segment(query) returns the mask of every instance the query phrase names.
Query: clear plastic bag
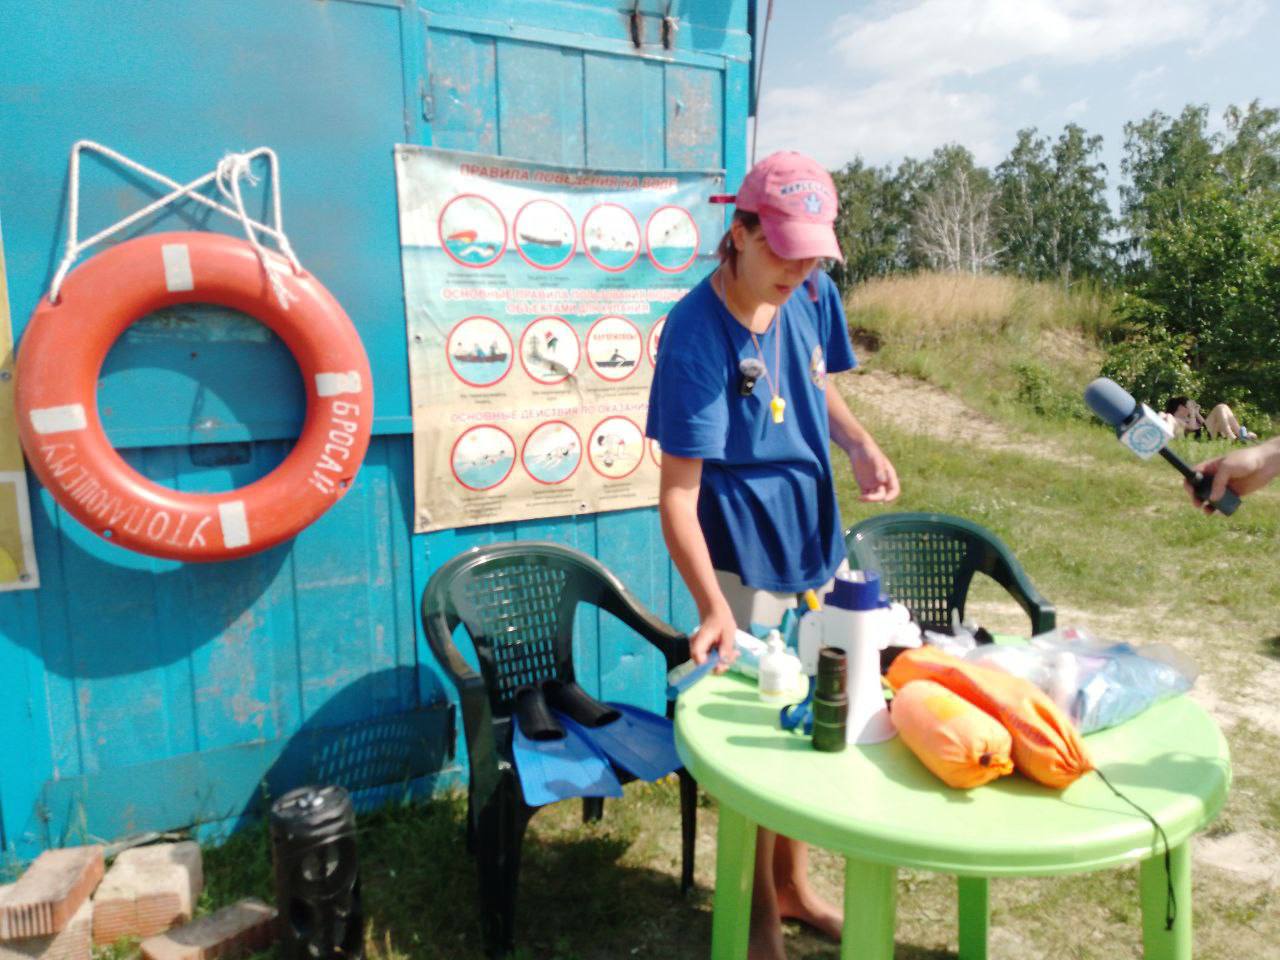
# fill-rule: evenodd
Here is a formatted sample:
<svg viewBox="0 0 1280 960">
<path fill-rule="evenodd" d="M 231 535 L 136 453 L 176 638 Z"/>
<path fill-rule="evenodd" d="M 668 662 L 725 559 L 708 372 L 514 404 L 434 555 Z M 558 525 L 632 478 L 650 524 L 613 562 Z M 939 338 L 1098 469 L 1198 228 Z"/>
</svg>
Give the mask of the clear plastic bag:
<svg viewBox="0 0 1280 960">
<path fill-rule="evenodd" d="M 996 667 L 1034 683 L 1067 713 L 1080 732 L 1086 734 L 1122 723 L 1164 698 L 1189 691 L 1200 671 L 1191 660 L 1165 644 L 1152 644 L 1139 648 L 1127 643 L 1116 643 L 1097 639 L 1077 628 L 1061 628 L 1036 636 L 1024 645 L 983 645 L 962 654 L 970 662 Z"/>
</svg>

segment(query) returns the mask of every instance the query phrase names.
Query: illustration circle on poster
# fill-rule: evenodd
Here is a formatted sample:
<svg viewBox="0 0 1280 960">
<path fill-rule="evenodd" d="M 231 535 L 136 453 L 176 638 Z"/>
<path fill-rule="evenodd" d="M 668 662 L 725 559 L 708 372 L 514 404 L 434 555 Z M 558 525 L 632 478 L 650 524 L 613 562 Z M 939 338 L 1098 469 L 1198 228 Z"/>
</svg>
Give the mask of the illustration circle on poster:
<svg viewBox="0 0 1280 960">
<path fill-rule="evenodd" d="M 553 385 L 561 383 L 575 372 L 581 358 L 581 348 L 576 331 L 566 320 L 557 316 L 545 316 L 536 319 L 525 328 L 520 341 L 520 357 L 523 368 L 530 378 L 543 385 Z"/>
<path fill-rule="evenodd" d="M 449 334 L 446 343 L 446 356 L 449 366 L 455 377 L 470 386 L 482 388 L 494 385 L 503 379 L 512 370 L 514 349 L 511 336 L 503 325 L 491 317 L 476 315 L 464 319 L 455 325 Z"/>
<path fill-rule="evenodd" d="M 647 340 L 647 353 L 650 364 L 656 367 L 658 349 L 661 335 L 666 323 L 667 316 L 664 314 L 653 326 L 650 330 Z"/>
<path fill-rule="evenodd" d="M 586 334 L 586 351 L 588 363 L 593 371 L 604 380 L 617 382 L 626 379 L 637 370 L 642 350 L 642 339 L 638 326 L 622 316 L 604 316 L 595 321 Z"/>
<path fill-rule="evenodd" d="M 588 457 L 592 467 L 598 474 L 609 479 L 621 479 L 628 476 L 638 468 L 642 460 L 644 445 L 643 431 L 636 423 L 624 416 L 613 416 L 600 421 L 591 432 L 588 443 Z"/>
<path fill-rule="evenodd" d="M 438 223 L 440 246 L 453 261 L 465 267 L 482 268 L 490 266 L 501 258 L 507 247 L 507 224 L 500 210 L 491 200 L 478 194 L 459 194 L 448 201 L 441 211 Z"/>
<path fill-rule="evenodd" d="M 525 440 L 521 453 L 522 464 L 527 473 L 537 482 L 546 485 L 554 485 L 567 481 L 577 470 L 582 460 L 582 446 L 580 436 L 572 426 L 560 419 L 539 424 Z"/>
<path fill-rule="evenodd" d="M 567 210 L 552 200 L 539 198 L 524 204 L 516 214 L 513 225 L 516 248 L 523 260 L 536 269 L 547 271 L 556 270 L 570 262 L 576 250 L 577 238 L 575 222 Z"/>
<path fill-rule="evenodd" d="M 515 464 L 515 442 L 505 430 L 493 425 L 479 425 L 466 430 L 455 442 L 451 452 L 451 467 L 454 477 L 459 484 L 473 491 L 484 491 L 499 486 L 510 474 Z"/>
<path fill-rule="evenodd" d="M 667 273 L 681 273 L 695 261 L 701 236 L 690 212 L 681 206 L 667 205 L 657 209 L 650 217 L 646 225 L 645 239 L 648 255 L 655 268 Z"/>
<path fill-rule="evenodd" d="M 661 468 L 662 458 L 661 449 L 656 440 L 648 437 L 647 443 L 649 454 L 655 465 Z"/>
<path fill-rule="evenodd" d="M 622 272 L 631 266 L 639 256 L 641 239 L 639 222 L 629 210 L 615 203 L 602 203 L 590 209 L 583 219 L 582 230 L 584 251 L 589 260 L 601 269 L 611 272 Z"/>
</svg>

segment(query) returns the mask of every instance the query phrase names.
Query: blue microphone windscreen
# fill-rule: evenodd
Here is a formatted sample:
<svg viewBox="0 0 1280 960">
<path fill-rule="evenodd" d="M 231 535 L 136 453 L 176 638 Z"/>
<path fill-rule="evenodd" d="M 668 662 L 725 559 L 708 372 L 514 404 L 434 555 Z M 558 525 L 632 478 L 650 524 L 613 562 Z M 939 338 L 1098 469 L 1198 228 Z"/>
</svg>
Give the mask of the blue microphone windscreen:
<svg viewBox="0 0 1280 960">
<path fill-rule="evenodd" d="M 1084 399 L 1089 408 L 1101 419 L 1112 426 L 1119 426 L 1132 414 L 1137 405 L 1135 398 L 1111 379 L 1100 377 L 1091 382 L 1085 390 Z"/>
</svg>

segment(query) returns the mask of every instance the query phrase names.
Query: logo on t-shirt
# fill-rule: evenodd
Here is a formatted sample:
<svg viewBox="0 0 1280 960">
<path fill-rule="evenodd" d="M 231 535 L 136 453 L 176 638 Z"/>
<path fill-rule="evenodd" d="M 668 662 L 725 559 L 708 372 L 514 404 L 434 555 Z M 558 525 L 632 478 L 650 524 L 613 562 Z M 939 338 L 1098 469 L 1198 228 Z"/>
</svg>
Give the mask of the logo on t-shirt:
<svg viewBox="0 0 1280 960">
<path fill-rule="evenodd" d="M 826 367 L 823 352 L 820 345 L 815 345 L 811 357 L 809 368 L 810 378 L 816 388 L 825 390 L 826 384 Z"/>
</svg>

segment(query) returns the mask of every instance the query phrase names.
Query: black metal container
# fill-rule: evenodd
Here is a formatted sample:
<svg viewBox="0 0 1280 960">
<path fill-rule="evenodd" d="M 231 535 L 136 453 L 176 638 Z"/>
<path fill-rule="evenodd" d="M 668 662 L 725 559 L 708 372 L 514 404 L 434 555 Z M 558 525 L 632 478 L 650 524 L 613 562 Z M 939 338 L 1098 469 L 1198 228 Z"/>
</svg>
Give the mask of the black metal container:
<svg viewBox="0 0 1280 960">
<path fill-rule="evenodd" d="M 355 814 L 348 792 L 340 786 L 307 786 L 288 792 L 272 805 L 270 819 L 277 907 L 279 912 L 279 949 L 281 960 L 359 960 L 364 954 L 363 920 L 355 834 Z"/>
<path fill-rule="evenodd" d="M 813 745 L 816 750 L 827 752 L 842 752 L 846 746 L 847 723 L 849 704 L 847 689 L 847 658 L 843 649 L 829 646 L 820 648 L 813 700 Z"/>
</svg>

